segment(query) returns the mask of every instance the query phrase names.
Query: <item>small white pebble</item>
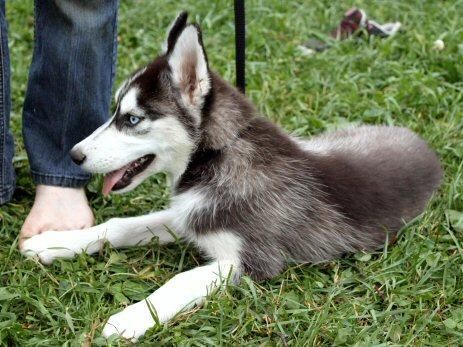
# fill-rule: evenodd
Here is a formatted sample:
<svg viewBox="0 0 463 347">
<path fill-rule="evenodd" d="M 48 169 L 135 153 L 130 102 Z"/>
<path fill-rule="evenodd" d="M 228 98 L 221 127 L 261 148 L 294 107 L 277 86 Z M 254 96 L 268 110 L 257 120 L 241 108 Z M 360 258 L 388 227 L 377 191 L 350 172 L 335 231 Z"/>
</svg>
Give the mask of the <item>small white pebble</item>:
<svg viewBox="0 0 463 347">
<path fill-rule="evenodd" d="M 440 39 L 439 39 L 435 41 L 434 40 L 433 47 L 434 49 L 440 51 L 442 51 L 445 47 L 444 41 Z"/>
</svg>

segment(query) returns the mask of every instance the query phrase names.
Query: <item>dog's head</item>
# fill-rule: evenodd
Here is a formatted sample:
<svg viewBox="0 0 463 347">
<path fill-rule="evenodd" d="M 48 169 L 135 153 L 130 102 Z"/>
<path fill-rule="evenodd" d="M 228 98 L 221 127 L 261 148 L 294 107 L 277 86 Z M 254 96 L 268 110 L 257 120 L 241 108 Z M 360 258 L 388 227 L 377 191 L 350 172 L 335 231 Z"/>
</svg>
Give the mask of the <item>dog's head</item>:
<svg viewBox="0 0 463 347">
<path fill-rule="evenodd" d="M 187 23 L 187 13 L 183 12 L 174 21 L 168 33 L 163 53 L 150 64 L 134 73 L 131 78 L 125 81 L 116 93 L 116 110 L 112 118 L 88 137 L 73 147 L 71 154 L 74 161 L 89 172 L 105 174 L 103 192 L 107 194 L 112 191 L 125 192 L 134 188 L 153 173 L 164 171 L 170 173 L 175 178 L 182 174 L 185 169 L 192 151 L 196 144 L 203 111 L 212 84 L 206 55 L 202 42 L 200 28 L 196 25 Z"/>
</svg>

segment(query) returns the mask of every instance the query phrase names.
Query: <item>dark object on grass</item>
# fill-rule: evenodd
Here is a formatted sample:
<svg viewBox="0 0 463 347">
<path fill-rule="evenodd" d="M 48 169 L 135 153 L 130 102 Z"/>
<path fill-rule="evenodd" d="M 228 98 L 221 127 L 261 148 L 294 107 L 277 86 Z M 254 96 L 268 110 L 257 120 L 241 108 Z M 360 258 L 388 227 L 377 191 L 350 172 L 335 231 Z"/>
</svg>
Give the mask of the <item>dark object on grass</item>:
<svg viewBox="0 0 463 347">
<path fill-rule="evenodd" d="M 330 36 L 336 40 L 343 40 L 354 35 L 360 35 L 365 32 L 369 35 L 377 36 L 385 38 L 395 35 L 401 26 L 401 22 L 395 22 L 380 24 L 373 20 L 368 20 L 366 13 L 362 9 L 352 8 L 345 13 L 344 17 L 338 26 L 334 29 L 332 31 Z M 307 54 L 317 51 L 322 51 L 330 47 L 328 43 L 315 39 L 310 39 L 301 45 L 300 47 L 303 52 Z"/>
</svg>

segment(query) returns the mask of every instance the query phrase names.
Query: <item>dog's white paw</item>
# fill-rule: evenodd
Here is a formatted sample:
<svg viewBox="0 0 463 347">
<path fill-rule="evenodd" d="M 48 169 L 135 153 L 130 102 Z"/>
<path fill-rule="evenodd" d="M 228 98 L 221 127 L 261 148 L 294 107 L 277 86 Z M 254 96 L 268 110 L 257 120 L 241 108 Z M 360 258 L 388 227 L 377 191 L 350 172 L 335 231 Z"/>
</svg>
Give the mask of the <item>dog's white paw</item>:
<svg viewBox="0 0 463 347">
<path fill-rule="evenodd" d="M 141 302 L 128 306 L 122 311 L 111 316 L 105 326 L 102 332 L 103 336 L 107 338 L 115 334 L 126 339 L 128 339 L 134 342 L 150 328 L 154 326 L 155 323 L 145 302 L 141 300 Z"/>
<path fill-rule="evenodd" d="M 55 231 L 47 231 L 32 237 L 24 241 L 20 252 L 27 257 L 33 257 L 37 256 L 43 264 L 51 264 L 56 258 L 72 258 L 77 253 L 69 246 L 70 240 L 63 239 L 63 232 Z"/>
</svg>

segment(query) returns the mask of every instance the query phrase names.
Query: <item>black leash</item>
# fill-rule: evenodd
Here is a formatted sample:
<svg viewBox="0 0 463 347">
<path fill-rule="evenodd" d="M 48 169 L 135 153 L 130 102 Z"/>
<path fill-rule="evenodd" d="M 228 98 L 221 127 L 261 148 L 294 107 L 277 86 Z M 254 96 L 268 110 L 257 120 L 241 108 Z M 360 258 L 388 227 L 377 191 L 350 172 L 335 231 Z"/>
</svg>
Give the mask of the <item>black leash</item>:
<svg viewBox="0 0 463 347">
<path fill-rule="evenodd" d="M 234 0 L 235 24 L 235 55 L 236 61 L 236 86 L 244 95 L 245 91 L 245 29 L 245 0 Z"/>
</svg>

